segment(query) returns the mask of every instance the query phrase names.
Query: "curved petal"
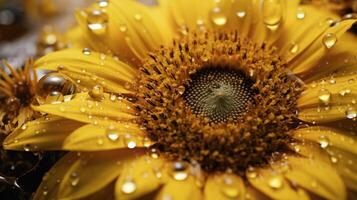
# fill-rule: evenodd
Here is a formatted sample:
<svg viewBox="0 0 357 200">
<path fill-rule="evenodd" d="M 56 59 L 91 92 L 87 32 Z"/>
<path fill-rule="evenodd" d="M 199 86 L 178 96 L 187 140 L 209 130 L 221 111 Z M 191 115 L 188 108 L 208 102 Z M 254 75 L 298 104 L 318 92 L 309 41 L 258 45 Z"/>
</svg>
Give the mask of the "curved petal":
<svg viewBox="0 0 357 200">
<path fill-rule="evenodd" d="M 292 200 L 309 199 L 308 195 L 300 188 L 293 188 L 290 184 L 285 178 L 283 173 L 277 170 L 270 169 L 266 168 L 262 169 L 256 169 L 255 168 L 253 172 L 248 170 L 247 175 L 249 183 L 256 189 L 272 199 L 288 199 Z"/>
<path fill-rule="evenodd" d="M 101 85 L 106 92 L 123 93 L 130 93 L 132 92 L 128 86 L 132 84 L 135 79 L 137 71 L 136 69 L 122 62 L 115 59 L 114 57 L 84 49 L 67 49 L 48 54 L 36 61 L 34 66 L 37 68 L 47 70 L 59 70 L 59 72 L 65 74 L 77 82 L 75 83 L 89 89 L 93 88 L 96 85 Z"/>
<path fill-rule="evenodd" d="M 345 119 L 351 119 L 355 118 L 357 107 L 355 103 L 357 96 L 357 92 L 353 89 L 357 87 L 357 76 L 354 74 L 347 74 L 342 76 L 323 79 L 318 81 L 318 83 L 315 82 L 308 84 L 305 90 L 298 100 L 297 106 L 300 110 L 299 117 L 301 120 L 313 122 L 321 122 L 319 123 L 335 121 Z"/>
<path fill-rule="evenodd" d="M 66 172 L 62 176 L 57 195 L 59 199 L 64 199 L 68 198 L 75 199 L 85 197 L 103 188 L 114 180 L 121 173 L 122 169 L 122 163 L 130 161 L 131 159 L 135 159 L 136 154 L 139 155 L 143 153 L 142 150 L 136 149 L 138 150 L 124 150 L 96 152 L 86 153 L 81 153 L 73 163 L 67 168 Z"/>
<path fill-rule="evenodd" d="M 353 19 L 347 19 L 349 20 L 344 20 L 329 28 L 320 36 L 306 49 L 300 54 L 296 57 L 290 62 L 289 67 L 292 71 L 292 72 L 296 74 L 300 74 L 307 71 L 312 69 L 317 63 L 335 44 L 347 30 L 351 28 L 351 27 L 357 20 Z M 326 38 L 330 34 L 329 38 L 326 42 Z M 327 49 L 326 45 L 327 41 L 329 43 Z"/>
<path fill-rule="evenodd" d="M 70 133 L 83 125 L 83 123 L 55 116 L 46 116 L 29 122 L 21 127 L 18 128 L 5 139 L 3 146 L 5 149 L 30 151 L 31 150 L 61 150 L 63 142 Z"/>
<path fill-rule="evenodd" d="M 336 147 L 343 150 L 351 153 L 357 155 L 357 148 L 356 141 L 355 137 L 351 136 L 347 136 L 347 134 L 338 131 L 327 127 L 312 126 L 312 127 L 298 129 L 292 132 L 295 136 L 295 138 L 299 138 L 312 141 L 318 143 L 324 148 L 331 146 Z"/>
<path fill-rule="evenodd" d="M 235 199 L 240 200 L 244 200 L 246 197 L 246 189 L 244 183 L 244 182 L 241 177 L 235 175 L 229 174 L 225 173 L 227 174 L 220 174 L 209 176 L 206 182 L 204 189 L 204 196 L 206 200 L 218 200 L 216 199 L 224 200 Z"/>
<path fill-rule="evenodd" d="M 143 147 L 149 145 L 149 139 L 145 137 L 144 132 L 139 128 L 137 124 L 128 123 L 118 124 L 112 125 L 108 127 L 103 127 L 89 124 L 81 127 L 73 132 L 67 137 L 63 143 L 63 149 L 67 150 L 76 151 L 97 151 L 127 148 Z"/>
<path fill-rule="evenodd" d="M 299 153 L 306 157 L 289 156 L 286 161 L 291 169 L 285 173 L 285 177 L 294 183 L 300 186 L 309 191 L 327 199 L 346 199 L 346 193 L 345 186 L 343 181 L 336 170 L 331 164 L 329 160 L 328 155 L 324 152 L 316 145 L 310 144 L 306 142 L 305 144 L 299 146 Z"/>
<path fill-rule="evenodd" d="M 102 99 L 98 100 L 92 99 L 88 93 L 78 93 L 69 101 L 64 102 L 60 104 L 46 104 L 38 106 L 33 106 L 33 109 L 38 111 L 47 113 L 78 121 L 86 123 L 91 123 L 95 125 L 110 126 L 108 125 L 114 124 L 120 121 L 129 121 L 135 118 L 135 113 L 134 109 L 130 107 L 131 103 L 123 100 L 117 101 L 111 99 L 109 94 L 103 94 Z"/>
<path fill-rule="evenodd" d="M 194 177 L 190 176 L 185 180 L 183 181 L 178 181 L 171 179 L 165 184 L 164 185 L 157 195 L 155 199 L 159 200 L 164 199 L 181 199 L 179 200 L 203 199 L 203 195 L 199 187 L 198 187 Z"/>
<path fill-rule="evenodd" d="M 159 189 L 164 182 L 162 176 L 157 175 L 158 170 L 162 168 L 164 164 L 164 160 L 155 158 L 155 159 L 148 156 L 142 156 L 131 162 L 126 162 L 122 174 L 118 179 L 116 183 L 115 190 L 116 199 L 124 200 L 129 199 L 139 199 Z M 133 192 L 133 185 L 135 188 Z"/>
<path fill-rule="evenodd" d="M 165 45 L 171 42 L 174 33 L 169 22 L 159 8 L 146 6 L 138 2 L 129 0 L 123 0 L 121 1 L 112 1 L 104 8 L 95 4 L 89 9 L 77 13 L 77 21 L 89 46 L 100 52 L 110 52 L 115 54 L 127 62 L 136 64 L 138 67 L 140 64 L 140 60 L 145 56 L 147 52 L 157 48 L 161 45 Z M 93 11 L 98 13 L 99 10 L 104 20 L 104 33 L 95 30 L 93 31 L 87 26 Z"/>
<path fill-rule="evenodd" d="M 78 154 L 74 152 L 69 152 L 58 161 L 57 162 L 50 170 L 50 171 L 45 174 L 39 187 L 38 187 L 33 199 L 36 200 L 40 200 L 57 199 L 57 198 L 59 187 L 58 187 L 64 175 L 72 164 L 78 160 L 79 158 Z"/>
</svg>

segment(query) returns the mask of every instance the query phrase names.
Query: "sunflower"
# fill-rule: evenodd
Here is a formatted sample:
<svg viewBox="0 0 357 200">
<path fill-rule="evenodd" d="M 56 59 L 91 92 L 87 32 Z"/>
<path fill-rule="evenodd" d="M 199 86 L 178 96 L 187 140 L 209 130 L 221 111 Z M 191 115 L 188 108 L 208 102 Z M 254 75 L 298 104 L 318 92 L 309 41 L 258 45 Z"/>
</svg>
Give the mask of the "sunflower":
<svg viewBox="0 0 357 200">
<path fill-rule="evenodd" d="M 50 53 L 35 62 L 35 68 L 54 71 L 53 77 L 64 78 L 77 88 L 75 94 L 65 95 L 58 94 L 55 101 L 46 101 L 31 107 L 35 110 L 41 112 L 43 116 L 14 131 L 3 143 L 6 149 L 30 151 L 36 149 L 69 151 L 45 176 L 33 199 L 276 199 L 353 199 L 356 195 L 357 186 L 356 109 L 356 37 L 346 32 L 357 20 L 349 18 L 340 19 L 333 14 L 309 5 L 300 5 L 298 0 L 233 1 L 229 0 L 158 1 L 157 5 L 147 6 L 132 0 L 101 0 L 76 14 L 78 25 L 67 33 L 72 48 Z"/>
</svg>

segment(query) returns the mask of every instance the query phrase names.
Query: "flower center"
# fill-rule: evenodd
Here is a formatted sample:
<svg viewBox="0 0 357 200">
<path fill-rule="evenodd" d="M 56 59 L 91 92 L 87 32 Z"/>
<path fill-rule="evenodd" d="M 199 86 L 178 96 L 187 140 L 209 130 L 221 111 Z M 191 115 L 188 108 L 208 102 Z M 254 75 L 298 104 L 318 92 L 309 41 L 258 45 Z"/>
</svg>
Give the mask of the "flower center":
<svg viewBox="0 0 357 200">
<path fill-rule="evenodd" d="M 252 89 L 253 81 L 248 78 L 241 72 L 237 70 L 223 68 L 223 69 L 211 67 L 212 68 L 206 68 L 199 71 L 191 78 L 192 80 L 188 86 L 183 96 L 185 101 L 193 111 L 194 114 L 200 115 L 209 118 L 213 123 L 225 122 L 229 119 L 235 120 L 242 116 L 246 112 L 247 106 L 247 102 L 253 102 L 253 93 Z"/>
<path fill-rule="evenodd" d="M 294 141 L 290 135 L 290 130 L 295 128 L 297 124 L 296 101 L 302 90 L 300 83 L 291 78 L 286 71 L 287 66 L 277 55 L 275 49 L 239 38 L 238 33 L 234 32 L 205 32 L 191 33 L 176 41 L 169 47 L 163 47 L 154 52 L 150 53 L 147 59 L 143 61 L 143 66 L 137 81 L 137 101 L 136 105 L 140 118 L 141 125 L 146 128 L 147 135 L 155 144 L 155 148 L 169 160 L 196 162 L 206 171 L 224 171 L 229 169 L 238 174 L 242 174 L 250 167 L 266 165 L 270 160 L 277 158 L 286 153 L 292 152 L 288 145 Z"/>
</svg>

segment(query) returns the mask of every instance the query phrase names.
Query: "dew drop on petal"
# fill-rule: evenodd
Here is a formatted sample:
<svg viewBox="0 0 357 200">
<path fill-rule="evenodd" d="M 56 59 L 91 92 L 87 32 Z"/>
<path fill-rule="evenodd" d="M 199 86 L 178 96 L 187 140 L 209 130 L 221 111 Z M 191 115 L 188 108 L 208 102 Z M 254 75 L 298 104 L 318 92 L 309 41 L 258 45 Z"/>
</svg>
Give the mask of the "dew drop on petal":
<svg viewBox="0 0 357 200">
<path fill-rule="evenodd" d="M 248 178 L 256 178 L 258 174 L 257 173 L 255 169 L 256 168 L 250 167 L 249 167 L 246 174 Z"/>
<path fill-rule="evenodd" d="M 281 0 L 265 0 L 263 1 L 262 10 L 263 14 L 264 22 L 268 29 L 272 30 L 276 30 L 279 26 L 282 20 L 283 16 L 283 12 L 282 5 L 280 1 Z"/>
<path fill-rule="evenodd" d="M 297 10 L 296 18 L 300 20 L 301 20 L 305 18 L 305 11 L 303 9 L 299 8 Z"/>
<path fill-rule="evenodd" d="M 40 103 L 52 103 L 54 104 L 63 102 L 65 100 L 64 95 L 66 95 L 66 97 L 72 97 L 72 95 L 76 92 L 77 88 L 75 84 L 70 79 L 70 78 L 62 74 L 53 72 L 45 75 L 39 80 L 37 90 L 37 98 Z"/>
<path fill-rule="evenodd" d="M 281 189 L 283 186 L 283 181 L 282 177 L 278 176 L 275 176 L 271 177 L 268 181 L 269 188 L 270 187 L 273 189 Z"/>
<path fill-rule="evenodd" d="M 336 164 L 338 162 L 338 158 L 333 156 L 331 156 L 330 159 L 332 163 Z"/>
<path fill-rule="evenodd" d="M 23 147 L 24 151 L 29 152 L 31 149 L 29 144 L 27 144 L 23 145 Z"/>
<path fill-rule="evenodd" d="M 349 108 L 347 109 L 345 114 L 346 114 L 347 119 L 355 119 L 357 117 L 357 113 L 356 109 L 351 107 L 352 108 Z"/>
<path fill-rule="evenodd" d="M 104 12 L 100 10 L 93 10 L 89 12 L 87 18 L 87 25 L 90 30 L 94 33 L 98 35 L 102 35 L 102 34 L 106 33 L 107 26 L 108 22 L 108 15 Z"/>
<path fill-rule="evenodd" d="M 336 44 L 337 40 L 337 36 L 333 33 L 327 33 L 329 34 L 324 35 L 323 39 L 323 43 L 326 48 L 329 49 L 331 48 Z"/>
<path fill-rule="evenodd" d="M 83 54 L 86 55 L 90 55 L 91 54 L 91 50 L 88 48 L 83 48 L 82 51 Z"/>
<path fill-rule="evenodd" d="M 126 148 L 133 149 L 137 146 L 137 143 L 135 139 L 132 135 L 128 134 L 126 134 L 124 138 L 124 144 L 128 147 Z"/>
<path fill-rule="evenodd" d="M 71 186 L 75 187 L 76 186 L 79 184 L 80 179 L 77 173 L 76 172 L 72 172 L 70 178 L 70 182 Z"/>
<path fill-rule="evenodd" d="M 100 85 L 95 85 L 89 93 L 90 96 L 94 99 L 102 99 L 103 97 L 104 92 L 104 88 Z"/>
<path fill-rule="evenodd" d="M 128 179 L 124 181 L 122 185 L 121 190 L 124 194 L 131 194 L 135 192 L 137 188 L 137 186 L 135 182 L 130 178 L 128 178 Z"/>
<path fill-rule="evenodd" d="M 212 9 L 210 13 L 210 17 L 213 23 L 218 26 L 224 26 L 227 22 L 228 19 L 224 12 L 218 7 L 216 7 Z"/>
<path fill-rule="evenodd" d="M 296 43 L 292 43 L 289 50 L 291 54 L 296 54 L 299 50 L 299 45 Z"/>
<path fill-rule="evenodd" d="M 119 30 L 124 33 L 127 32 L 127 25 L 123 24 L 120 24 L 119 26 Z"/>
<path fill-rule="evenodd" d="M 97 3 L 100 8 L 104 8 L 108 7 L 109 3 L 109 0 L 98 0 Z"/>
<path fill-rule="evenodd" d="M 351 90 L 346 88 L 341 90 L 340 89 L 339 94 L 342 96 L 344 96 L 351 93 Z"/>
<path fill-rule="evenodd" d="M 234 181 L 231 177 L 227 176 L 223 178 L 223 184 L 221 190 L 224 195 L 230 198 L 235 198 L 239 196 L 240 192 L 238 187 L 236 187 L 235 183 L 234 185 Z"/>
<path fill-rule="evenodd" d="M 109 140 L 113 142 L 115 142 L 119 140 L 120 136 L 118 130 L 113 127 L 109 127 L 106 131 L 106 135 Z"/>
<path fill-rule="evenodd" d="M 327 148 L 330 142 L 328 138 L 329 137 L 324 136 L 326 135 L 321 135 L 318 140 L 319 143 L 321 148 Z"/>
<path fill-rule="evenodd" d="M 319 92 L 318 97 L 320 101 L 326 104 L 328 104 L 330 101 L 331 97 L 331 93 L 326 89 L 321 89 Z"/>
<path fill-rule="evenodd" d="M 175 162 L 172 164 L 171 173 L 172 178 L 178 181 L 183 181 L 187 179 L 188 175 L 188 167 L 187 163 L 183 162 Z"/>
<path fill-rule="evenodd" d="M 152 148 L 151 150 L 150 148 L 150 157 L 154 159 L 155 159 L 159 158 L 159 154 L 157 149 L 156 148 Z"/>
</svg>

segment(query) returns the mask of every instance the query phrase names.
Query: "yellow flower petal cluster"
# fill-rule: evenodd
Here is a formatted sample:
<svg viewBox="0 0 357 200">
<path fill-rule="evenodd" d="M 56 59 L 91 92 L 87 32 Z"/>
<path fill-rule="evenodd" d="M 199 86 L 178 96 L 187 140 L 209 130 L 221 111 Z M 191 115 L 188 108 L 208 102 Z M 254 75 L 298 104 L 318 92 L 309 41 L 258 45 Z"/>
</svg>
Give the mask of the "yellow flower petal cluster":
<svg viewBox="0 0 357 200">
<path fill-rule="evenodd" d="M 33 109 L 45 115 L 20 127 L 7 137 L 3 144 L 6 149 L 19 150 L 61 150 L 70 151 L 46 174 L 33 199 L 206 199 L 344 199 L 356 197 L 357 185 L 357 147 L 356 143 L 357 121 L 357 58 L 356 37 L 346 32 L 357 20 L 349 18 L 341 19 L 336 15 L 309 5 L 301 4 L 299 0 L 159 0 L 157 5 L 147 6 L 132 0 L 100 0 L 88 8 L 75 14 L 79 25 L 67 33 L 67 39 L 72 42 L 71 48 L 51 53 L 35 61 L 35 68 L 56 71 L 55 76 L 68 80 L 76 90 L 76 94 L 60 94 L 39 105 L 32 105 Z M 241 37 L 258 47 L 274 49 L 275 55 L 283 61 L 287 74 L 301 84 L 304 89 L 296 102 L 298 125 L 287 133 L 292 139 L 286 142 L 290 150 L 275 157 L 274 151 L 264 165 L 249 166 L 241 173 L 230 170 L 212 172 L 201 169 L 200 162 L 192 160 L 173 160 L 158 150 L 152 135 L 138 110 L 143 103 L 138 93 L 148 90 L 136 88 L 147 60 L 167 55 L 161 50 L 173 46 L 173 40 L 179 50 L 157 63 L 158 66 L 169 66 L 180 56 L 191 56 L 184 44 L 178 43 L 193 32 L 209 33 L 209 30 L 224 33 L 234 31 Z M 152 76 L 156 85 L 161 68 L 150 65 L 150 70 L 158 72 Z M 252 63 L 257 55 L 251 54 L 242 56 Z M 184 57 L 180 69 L 187 67 L 188 59 Z M 200 62 L 195 59 L 191 59 L 192 66 Z M 170 137 L 174 137 L 176 132 L 170 129 Z M 158 87 L 150 90 L 161 93 Z M 242 134 L 248 138 L 253 133 Z M 276 116 L 266 115 L 273 120 Z M 167 88 L 177 86 L 167 84 Z M 150 56 L 153 51 L 157 56 Z"/>
</svg>

